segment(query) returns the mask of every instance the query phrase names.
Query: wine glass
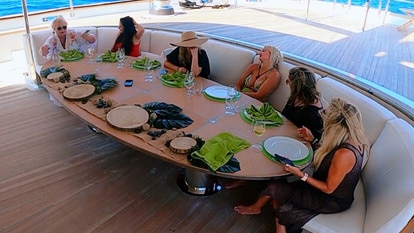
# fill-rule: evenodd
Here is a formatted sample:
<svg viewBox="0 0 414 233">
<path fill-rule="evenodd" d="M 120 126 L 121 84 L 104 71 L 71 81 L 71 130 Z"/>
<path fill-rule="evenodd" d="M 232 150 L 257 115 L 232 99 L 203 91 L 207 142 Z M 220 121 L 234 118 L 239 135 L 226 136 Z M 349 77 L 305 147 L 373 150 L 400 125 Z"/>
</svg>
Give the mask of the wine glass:
<svg viewBox="0 0 414 233">
<path fill-rule="evenodd" d="M 186 96 L 191 96 L 193 95 L 192 88 L 194 85 L 195 84 L 194 79 L 193 73 L 190 71 L 189 73 L 188 71 L 185 77 L 185 81 L 184 84 L 187 90 L 186 91 Z"/>
<path fill-rule="evenodd" d="M 149 58 L 146 57 L 144 61 L 144 68 L 146 72 L 147 70 L 147 73 L 146 73 L 144 81 L 147 82 L 152 82 L 153 80 L 152 69 L 153 61 Z"/>
<path fill-rule="evenodd" d="M 86 56 L 89 58 L 87 63 L 89 64 L 94 63 L 94 59 L 93 59 L 95 52 L 95 47 L 92 45 L 88 45 L 86 53 Z"/>
<path fill-rule="evenodd" d="M 261 142 L 260 141 L 260 137 L 263 136 L 266 130 L 266 125 L 264 121 L 257 120 L 253 120 L 253 132 L 257 137 L 257 142 L 251 146 L 257 152 L 261 152 L 262 150 Z"/>
<path fill-rule="evenodd" d="M 125 51 L 124 48 L 120 48 L 116 53 L 116 58 L 118 62 L 117 67 L 118 68 L 123 68 L 124 66 L 125 55 Z"/>
<path fill-rule="evenodd" d="M 227 93 L 225 101 L 225 115 L 227 116 L 231 116 L 235 115 L 235 104 L 237 96 L 237 91 L 234 85 L 229 85 L 227 89 Z"/>
</svg>

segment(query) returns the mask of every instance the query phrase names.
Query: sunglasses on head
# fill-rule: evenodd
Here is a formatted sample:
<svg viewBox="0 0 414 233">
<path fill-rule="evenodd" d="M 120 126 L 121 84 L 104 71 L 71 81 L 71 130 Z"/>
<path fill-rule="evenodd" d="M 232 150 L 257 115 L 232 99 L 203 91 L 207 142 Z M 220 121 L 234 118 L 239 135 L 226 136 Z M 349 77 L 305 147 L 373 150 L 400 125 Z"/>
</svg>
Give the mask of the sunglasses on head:
<svg viewBox="0 0 414 233">
<path fill-rule="evenodd" d="M 63 29 L 66 30 L 67 28 L 67 26 L 65 26 L 59 27 L 61 26 L 57 27 L 58 32 L 59 31 Z"/>
</svg>

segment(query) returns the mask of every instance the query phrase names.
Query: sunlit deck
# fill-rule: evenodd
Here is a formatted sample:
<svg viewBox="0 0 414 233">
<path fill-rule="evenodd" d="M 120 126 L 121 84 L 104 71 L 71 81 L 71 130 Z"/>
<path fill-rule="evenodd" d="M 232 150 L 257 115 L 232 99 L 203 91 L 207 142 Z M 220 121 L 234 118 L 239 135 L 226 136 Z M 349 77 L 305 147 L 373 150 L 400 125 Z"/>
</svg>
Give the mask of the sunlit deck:
<svg viewBox="0 0 414 233">
<path fill-rule="evenodd" d="M 387 14 L 379 13 L 377 9 L 370 9 L 365 26 L 364 19 L 366 8 L 353 6 L 349 8 L 342 5 L 316 1 L 311 1 L 309 15 L 306 10 L 307 2 L 299 1 L 283 0 L 285 1 L 245 2 L 222 9 L 205 8 L 192 10 L 177 8 L 175 16 L 151 16 L 145 8 L 147 3 L 128 3 L 131 7 L 131 12 L 91 17 L 85 20 L 84 12 L 94 10 L 102 12 L 110 6 L 93 9 L 86 9 L 77 13 L 75 18 L 71 19 L 68 10 L 58 14 L 68 15 L 70 25 L 117 25 L 119 17 L 130 15 L 146 26 L 176 29 L 181 30 L 194 30 L 235 39 L 246 42 L 262 45 L 269 44 L 278 46 L 284 52 L 319 62 L 339 69 L 392 91 L 412 101 L 414 100 L 414 37 L 413 28 L 397 31 L 398 26 L 404 23 L 406 19 Z M 44 23 L 35 27 L 48 27 L 49 23 Z M 125 11 L 125 6 L 121 9 Z"/>
<path fill-rule="evenodd" d="M 1 132 L 0 175 L 0 232 L 180 232 L 274 232 L 274 224 L 270 208 L 265 208 L 260 216 L 240 216 L 231 209 L 235 204 L 253 202 L 262 185 L 259 181 L 252 186 L 231 190 L 223 190 L 211 197 L 196 197 L 183 194 L 176 184 L 176 178 L 181 172 L 180 168 L 145 155 L 140 154 L 112 139 L 89 131 L 85 124 L 62 108 L 58 108 L 49 101 L 47 93 L 43 90 L 35 92 L 26 89 L 21 85 L 8 85 L 23 82 L 21 73 L 25 71 L 25 60 L 18 51 L 14 62 L 0 64 L 1 70 L 6 72 L 0 79 Z M 117 25 L 120 17 L 130 15 L 146 26 L 184 30 L 192 30 L 236 39 L 246 42 L 262 45 L 269 44 L 278 46 L 282 51 L 333 66 L 389 89 L 414 101 L 414 36 L 412 27 L 401 31 L 396 30 L 403 20 L 383 24 L 383 15 L 378 16 L 375 9 L 371 10 L 364 33 L 362 29 L 364 9 L 353 7 L 349 9 L 338 4 L 334 10 L 332 4 L 312 3 L 310 14 L 306 21 L 306 3 L 302 1 L 279 1 L 256 3 L 240 3 L 227 9 L 217 9 L 179 10 L 175 16 L 150 16 L 147 10 L 81 19 L 69 20 L 70 26 L 83 25 Z"/>
</svg>

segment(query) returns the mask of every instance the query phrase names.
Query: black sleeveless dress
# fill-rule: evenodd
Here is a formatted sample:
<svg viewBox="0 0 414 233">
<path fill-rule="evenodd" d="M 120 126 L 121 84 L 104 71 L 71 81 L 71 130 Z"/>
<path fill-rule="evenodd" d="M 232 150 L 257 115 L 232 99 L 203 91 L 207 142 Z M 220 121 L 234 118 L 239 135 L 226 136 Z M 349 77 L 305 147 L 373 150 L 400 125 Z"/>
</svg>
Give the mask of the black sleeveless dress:
<svg viewBox="0 0 414 233">
<path fill-rule="evenodd" d="M 277 180 L 271 183 L 261 194 L 270 196 L 280 203 L 280 207 L 275 210 L 275 217 L 279 219 L 279 223 L 285 226 L 288 233 L 293 233 L 300 232 L 303 225 L 311 219 L 320 213 L 327 214 L 340 212 L 349 208 L 354 200 L 354 191 L 360 176 L 362 166 L 363 156 L 352 144 L 344 143 L 328 154 L 323 160 L 318 170 L 314 173 L 312 177 L 322 181 L 326 181 L 333 156 L 336 151 L 341 148 L 346 148 L 354 152 L 356 163 L 352 170 L 347 174 L 334 192 L 330 194 L 326 194 L 303 181 L 299 181 L 288 183 L 284 180 Z"/>
</svg>

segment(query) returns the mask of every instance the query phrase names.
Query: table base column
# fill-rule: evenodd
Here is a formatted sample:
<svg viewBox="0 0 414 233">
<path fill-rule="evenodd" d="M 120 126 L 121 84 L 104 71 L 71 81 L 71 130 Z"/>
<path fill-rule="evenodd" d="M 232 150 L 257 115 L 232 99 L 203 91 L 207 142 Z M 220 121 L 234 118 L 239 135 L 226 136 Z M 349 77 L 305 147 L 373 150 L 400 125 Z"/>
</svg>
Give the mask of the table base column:
<svg viewBox="0 0 414 233">
<path fill-rule="evenodd" d="M 189 169 L 184 169 L 184 173 L 180 174 L 177 180 L 178 185 L 182 191 L 190 195 L 201 196 L 207 196 L 212 195 L 216 193 L 221 190 L 221 186 L 218 182 L 217 177 L 204 173 L 196 171 Z"/>
</svg>

